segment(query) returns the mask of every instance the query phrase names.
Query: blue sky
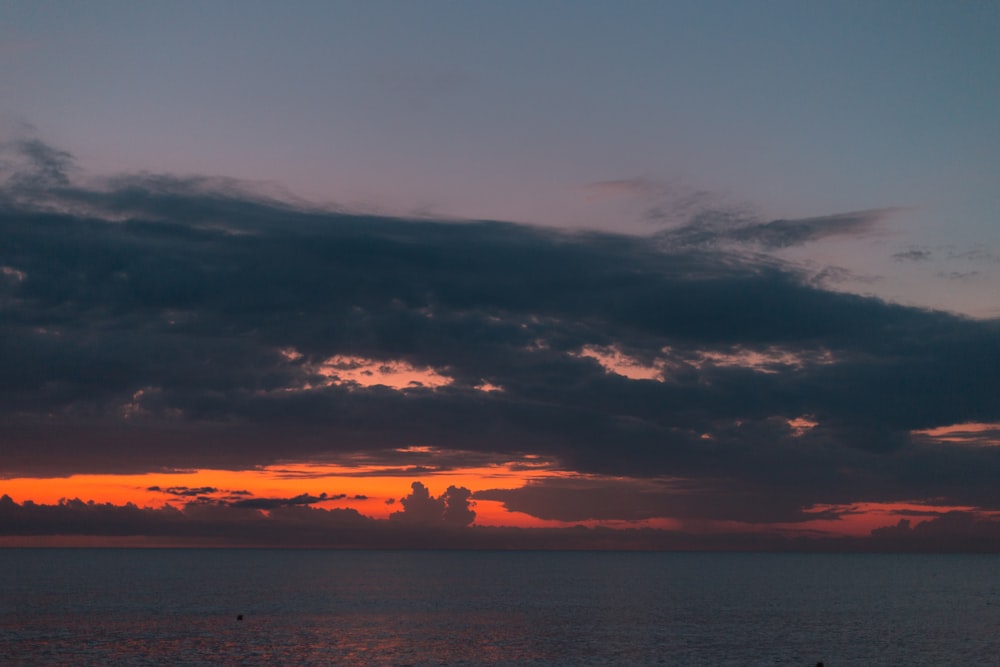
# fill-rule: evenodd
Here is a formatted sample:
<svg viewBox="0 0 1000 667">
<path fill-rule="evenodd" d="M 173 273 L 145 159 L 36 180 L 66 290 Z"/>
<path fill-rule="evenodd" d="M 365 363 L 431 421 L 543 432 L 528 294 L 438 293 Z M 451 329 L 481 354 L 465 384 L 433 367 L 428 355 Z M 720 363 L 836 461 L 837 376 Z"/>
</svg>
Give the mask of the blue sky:
<svg viewBox="0 0 1000 667">
<path fill-rule="evenodd" d="M 544 3 L 374 2 L 65 3 L 13 2 L 0 7 L 0 111 L 9 135 L 29 124 L 44 140 L 70 152 L 88 175 L 140 171 L 214 175 L 270 182 L 309 200 L 352 210 L 515 221 L 646 234 L 686 218 L 694 208 L 734 210 L 763 219 L 814 217 L 868 209 L 899 208 L 866 238 L 798 251 L 791 259 L 849 269 L 838 288 L 983 316 L 997 316 L 1000 192 L 1000 8 L 989 2 L 796 2 Z M 619 183 L 616 188 L 587 188 L 603 181 Z"/>
</svg>

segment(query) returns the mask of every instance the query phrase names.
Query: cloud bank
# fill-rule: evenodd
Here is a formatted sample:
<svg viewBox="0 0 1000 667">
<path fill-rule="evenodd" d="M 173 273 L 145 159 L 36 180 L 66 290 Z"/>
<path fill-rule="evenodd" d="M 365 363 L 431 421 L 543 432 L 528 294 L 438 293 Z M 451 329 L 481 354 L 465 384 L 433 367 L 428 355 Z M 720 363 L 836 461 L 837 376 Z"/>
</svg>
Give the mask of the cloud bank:
<svg viewBox="0 0 1000 667">
<path fill-rule="evenodd" d="M 7 145 L 0 194 L 0 423 L 0 473 L 8 477 L 212 468 L 233 469 L 426 447 L 450 452 L 449 465 L 533 453 L 579 474 L 649 480 L 649 487 L 599 491 L 622 499 L 616 519 L 651 515 L 742 521 L 801 521 L 819 506 L 861 502 L 917 501 L 1000 511 L 1000 447 L 926 435 L 955 424 L 1000 424 L 1000 325 L 821 289 L 791 265 L 727 250 L 729 241 L 769 249 L 870 229 L 884 211 L 836 214 L 816 219 L 680 229 L 650 237 L 564 232 L 502 222 L 441 222 L 347 214 L 277 201 L 225 180 L 135 175 L 87 185 L 76 179 L 71 157 L 39 141 Z M 553 483 L 480 493 L 540 517 L 596 518 L 577 486 Z M 322 512 L 306 498 L 272 504 L 275 512 Z M 460 496 L 447 496 L 443 511 L 458 524 L 467 524 Z"/>
<path fill-rule="evenodd" d="M 15 502 L 7 495 L 0 497 L 0 545 L 45 544 L 45 539 L 56 535 L 63 543 L 73 544 L 73 538 L 119 539 L 121 544 L 205 546 L 294 547 L 356 549 L 465 549 L 708 550 L 1000 552 L 1000 520 L 969 512 L 953 511 L 914 526 L 904 517 L 896 525 L 875 529 L 865 537 L 835 537 L 786 532 L 782 533 L 733 530 L 724 533 L 638 528 L 571 527 L 567 528 L 523 528 L 464 526 L 444 521 L 430 523 L 371 519 L 349 509 L 323 509 L 297 505 L 272 508 L 267 512 L 231 505 L 191 503 L 180 509 L 168 506 L 157 509 L 67 499 L 53 505 Z"/>
</svg>

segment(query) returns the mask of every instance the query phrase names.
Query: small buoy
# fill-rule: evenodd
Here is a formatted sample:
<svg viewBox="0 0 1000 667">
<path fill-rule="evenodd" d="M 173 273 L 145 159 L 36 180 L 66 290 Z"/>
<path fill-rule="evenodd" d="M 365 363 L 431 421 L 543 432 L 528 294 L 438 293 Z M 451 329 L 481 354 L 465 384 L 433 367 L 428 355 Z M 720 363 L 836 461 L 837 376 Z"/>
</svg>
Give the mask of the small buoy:
<svg viewBox="0 0 1000 667">
<path fill-rule="evenodd" d="M 237 621 L 242 621 L 244 617 L 242 614 L 238 614 L 236 618 Z"/>
</svg>

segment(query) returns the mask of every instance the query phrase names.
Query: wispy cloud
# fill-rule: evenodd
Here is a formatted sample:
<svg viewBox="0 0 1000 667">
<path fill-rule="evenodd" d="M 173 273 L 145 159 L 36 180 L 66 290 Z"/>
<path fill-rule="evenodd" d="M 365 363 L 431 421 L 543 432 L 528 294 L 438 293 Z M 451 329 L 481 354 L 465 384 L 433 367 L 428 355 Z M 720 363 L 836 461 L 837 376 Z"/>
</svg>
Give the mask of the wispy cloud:
<svg viewBox="0 0 1000 667">
<path fill-rule="evenodd" d="M 18 138 L 0 145 L 0 182 L 4 187 L 4 195 L 30 195 L 39 190 L 64 187 L 69 185 L 70 177 L 76 168 L 72 155 L 56 148 L 36 138 Z"/>
<path fill-rule="evenodd" d="M 323 502 L 335 500 L 340 500 L 346 498 L 346 494 L 340 494 L 333 496 L 328 496 L 325 492 L 317 496 L 306 494 L 302 494 L 288 498 L 252 498 L 237 500 L 229 503 L 231 507 L 264 510 L 272 510 L 284 507 L 291 507 L 308 506 Z"/>
<path fill-rule="evenodd" d="M 1000 263 L 1000 257 L 991 252 L 979 249 L 962 251 L 953 250 L 947 255 L 951 259 L 957 259 L 972 262 L 987 263 L 991 264 Z"/>
<path fill-rule="evenodd" d="M 781 219 L 764 222 L 725 211 L 720 212 L 706 211 L 699 214 L 688 224 L 662 232 L 660 236 L 667 243 L 682 246 L 712 247 L 729 244 L 754 246 L 767 250 L 786 248 L 836 237 L 858 237 L 870 234 L 879 222 L 899 209 L 888 208 L 790 220 Z"/>
<path fill-rule="evenodd" d="M 938 276 L 947 280 L 958 281 L 969 281 L 974 280 L 980 277 L 983 273 L 973 270 L 975 271 L 966 271 L 964 272 L 960 271 L 938 272 Z"/>
<path fill-rule="evenodd" d="M 916 249 L 910 249 L 910 250 L 898 252 L 893 254 L 892 257 L 895 261 L 904 262 L 922 262 L 930 260 L 934 254 L 930 250 Z"/>
</svg>

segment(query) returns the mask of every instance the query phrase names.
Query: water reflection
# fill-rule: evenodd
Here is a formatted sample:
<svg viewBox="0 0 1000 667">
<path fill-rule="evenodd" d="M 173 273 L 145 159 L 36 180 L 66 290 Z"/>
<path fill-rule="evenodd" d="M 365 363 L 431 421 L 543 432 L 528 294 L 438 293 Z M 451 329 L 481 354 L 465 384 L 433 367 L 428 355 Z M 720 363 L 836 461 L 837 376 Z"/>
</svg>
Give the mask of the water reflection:
<svg viewBox="0 0 1000 667">
<path fill-rule="evenodd" d="M 994 576 L 1000 559 L 989 557 L 824 556 L 712 554 L 566 554 L 262 552 L 124 552 L 0 552 L 0 665 L 441 665 L 656 664 L 679 665 L 772 664 L 993 664 L 995 630 L 1000 624 L 1000 585 Z"/>
</svg>

